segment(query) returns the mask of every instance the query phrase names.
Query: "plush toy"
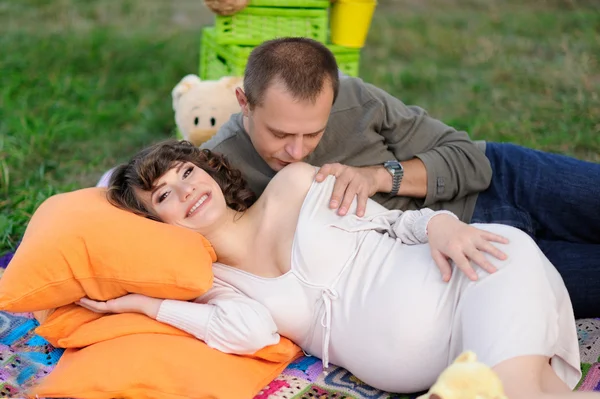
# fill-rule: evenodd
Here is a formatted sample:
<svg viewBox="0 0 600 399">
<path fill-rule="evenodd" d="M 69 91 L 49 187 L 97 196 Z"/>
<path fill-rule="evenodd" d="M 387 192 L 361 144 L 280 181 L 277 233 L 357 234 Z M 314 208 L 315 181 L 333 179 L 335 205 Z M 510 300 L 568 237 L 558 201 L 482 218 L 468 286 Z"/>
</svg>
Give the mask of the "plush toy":
<svg viewBox="0 0 600 399">
<path fill-rule="evenodd" d="M 209 8 L 215 13 L 220 15 L 225 16 L 231 15 L 245 8 L 248 4 L 250 0 L 204 0 L 205 4 Z"/>
<path fill-rule="evenodd" d="M 487 366 L 482 363 L 478 362 L 476 356 L 473 352 L 467 351 L 458 356 L 453 363 L 444 370 L 439 376 L 437 381 L 431 388 L 427 394 L 421 396 L 416 399 L 507 399 L 501 382 L 496 373 Z"/>
<path fill-rule="evenodd" d="M 182 138 L 187 140 L 198 146 L 212 137 L 225 122 L 229 120 L 231 115 L 241 111 L 235 95 L 235 89 L 242 86 L 243 78 L 239 77 L 223 77 L 218 80 L 202 80 L 196 75 L 191 74 L 184 77 L 172 90 L 173 109 L 175 113 L 175 121 Z"/>
</svg>

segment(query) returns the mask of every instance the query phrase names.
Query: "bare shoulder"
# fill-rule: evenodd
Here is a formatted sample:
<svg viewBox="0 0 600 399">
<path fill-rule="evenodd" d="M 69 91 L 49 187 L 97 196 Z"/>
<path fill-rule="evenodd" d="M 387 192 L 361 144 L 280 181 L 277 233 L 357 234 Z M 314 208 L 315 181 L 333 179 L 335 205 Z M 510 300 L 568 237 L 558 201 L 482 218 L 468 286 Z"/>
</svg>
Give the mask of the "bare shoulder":
<svg viewBox="0 0 600 399">
<path fill-rule="evenodd" d="M 307 182 L 311 183 L 317 172 L 317 168 L 316 167 L 304 162 L 294 162 L 284 167 L 281 171 L 277 173 L 274 179 L 279 178 L 283 180 L 298 179 Z"/>
<path fill-rule="evenodd" d="M 313 181 L 317 172 L 317 168 L 307 163 L 301 162 L 296 162 L 288 165 L 276 174 L 270 182 L 263 195 L 267 195 L 285 199 L 300 198 L 303 200 Z"/>
<path fill-rule="evenodd" d="M 285 167 L 274 176 L 257 202 L 258 209 L 262 211 L 261 220 L 262 224 L 261 237 L 264 243 L 263 247 L 269 249 L 270 256 L 275 263 L 275 269 L 281 273 L 285 273 L 290 270 L 291 266 L 290 262 L 294 236 L 296 231 L 301 210 L 307 194 L 311 187 L 318 169 L 306 163 L 294 163 Z"/>
</svg>

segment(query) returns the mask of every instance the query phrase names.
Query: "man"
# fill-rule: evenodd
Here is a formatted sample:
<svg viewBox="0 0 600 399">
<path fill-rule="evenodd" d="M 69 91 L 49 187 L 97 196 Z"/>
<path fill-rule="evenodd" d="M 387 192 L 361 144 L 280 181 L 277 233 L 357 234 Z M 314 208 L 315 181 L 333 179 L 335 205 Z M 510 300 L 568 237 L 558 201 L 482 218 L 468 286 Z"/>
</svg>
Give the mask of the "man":
<svg viewBox="0 0 600 399">
<path fill-rule="evenodd" d="M 344 215 L 355 196 L 358 200 L 357 215 L 362 216 L 367 198 L 371 197 L 389 209 L 413 209 L 425 207 L 452 210 L 463 222 L 500 223 L 515 226 L 531 235 L 560 272 L 570 292 L 577 317 L 600 316 L 600 165 L 508 144 L 473 142 L 466 132 L 458 131 L 431 117 L 422 108 L 406 105 L 384 91 L 355 78 L 339 78 L 335 58 L 326 47 L 310 39 L 286 38 L 266 42 L 254 49 L 249 58 L 245 72 L 244 89 L 238 88 L 236 94 L 242 112 L 233 116 L 203 147 L 225 154 L 233 165 L 241 169 L 253 190 L 260 195 L 271 178 L 288 163 L 302 161 L 322 167 L 316 179 L 320 181 L 328 174 L 336 175 L 337 181 L 330 205 Z M 444 279 L 449 280 L 450 265 L 441 268 Z"/>
</svg>

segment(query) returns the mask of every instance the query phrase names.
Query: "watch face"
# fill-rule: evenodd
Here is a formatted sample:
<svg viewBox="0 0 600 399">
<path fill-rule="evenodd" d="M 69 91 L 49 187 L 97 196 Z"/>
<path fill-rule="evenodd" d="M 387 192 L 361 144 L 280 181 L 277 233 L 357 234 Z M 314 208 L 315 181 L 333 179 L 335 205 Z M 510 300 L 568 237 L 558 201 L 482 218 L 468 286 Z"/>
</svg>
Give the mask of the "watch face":
<svg viewBox="0 0 600 399">
<path fill-rule="evenodd" d="M 384 163 L 384 167 L 388 169 L 394 169 L 392 170 L 400 169 L 400 165 L 398 161 L 387 161 Z"/>
</svg>

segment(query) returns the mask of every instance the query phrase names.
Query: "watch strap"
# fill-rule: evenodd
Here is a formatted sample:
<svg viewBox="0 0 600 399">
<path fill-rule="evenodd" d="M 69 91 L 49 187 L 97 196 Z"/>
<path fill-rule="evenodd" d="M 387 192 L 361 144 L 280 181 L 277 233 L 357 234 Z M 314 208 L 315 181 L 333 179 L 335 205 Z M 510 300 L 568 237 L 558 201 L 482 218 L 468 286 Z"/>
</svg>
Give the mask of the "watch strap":
<svg viewBox="0 0 600 399">
<path fill-rule="evenodd" d="M 384 163 L 384 166 L 389 172 L 392 176 L 392 189 L 390 193 L 391 196 L 396 196 L 398 193 L 403 176 L 404 171 L 402 165 L 398 161 L 394 160 L 392 161 L 388 161 Z"/>
</svg>

